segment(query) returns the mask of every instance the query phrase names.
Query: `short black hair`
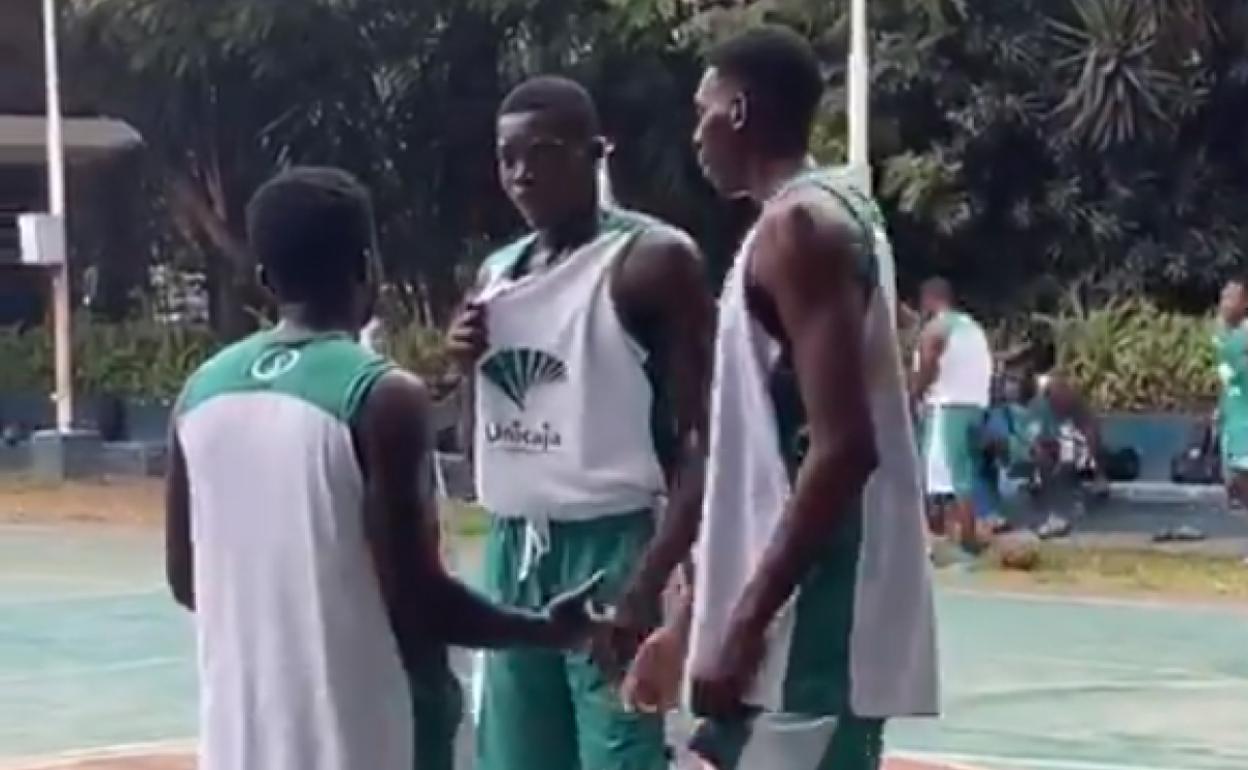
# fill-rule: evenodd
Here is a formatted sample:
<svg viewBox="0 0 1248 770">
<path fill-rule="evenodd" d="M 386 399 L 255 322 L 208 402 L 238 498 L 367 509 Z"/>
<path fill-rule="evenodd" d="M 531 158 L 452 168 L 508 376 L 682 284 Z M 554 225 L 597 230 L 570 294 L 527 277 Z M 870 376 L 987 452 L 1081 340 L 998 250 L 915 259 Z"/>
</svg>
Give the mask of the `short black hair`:
<svg viewBox="0 0 1248 770">
<path fill-rule="evenodd" d="M 951 282 L 943 277 L 936 276 L 928 279 L 923 282 L 920 290 L 922 294 L 932 294 L 948 302 L 952 302 L 955 298 L 953 288 Z"/>
<path fill-rule="evenodd" d="M 511 90 L 503 100 L 498 111 L 499 116 L 531 112 L 548 112 L 554 114 L 564 128 L 586 138 L 596 137 L 601 132 L 599 116 L 594 100 L 586 88 L 570 78 L 552 75 L 543 75 L 527 79 Z"/>
<path fill-rule="evenodd" d="M 356 282 L 366 273 L 374 238 L 374 224 L 369 192 L 352 174 L 338 168 L 301 166 L 282 172 L 261 186 L 248 203 L 246 214 L 249 243 L 254 255 L 266 271 L 273 288 L 281 301 L 327 304 L 346 299 L 344 288 Z"/>
<path fill-rule="evenodd" d="M 777 25 L 763 25 L 744 32 L 714 47 L 708 55 L 709 66 L 742 83 L 751 101 L 762 104 L 765 109 L 752 113 L 751 118 L 763 121 L 765 128 L 760 138 L 766 144 L 765 149 L 780 154 L 806 153 L 824 89 L 824 82 L 818 58 L 809 42 L 790 28 Z"/>
</svg>

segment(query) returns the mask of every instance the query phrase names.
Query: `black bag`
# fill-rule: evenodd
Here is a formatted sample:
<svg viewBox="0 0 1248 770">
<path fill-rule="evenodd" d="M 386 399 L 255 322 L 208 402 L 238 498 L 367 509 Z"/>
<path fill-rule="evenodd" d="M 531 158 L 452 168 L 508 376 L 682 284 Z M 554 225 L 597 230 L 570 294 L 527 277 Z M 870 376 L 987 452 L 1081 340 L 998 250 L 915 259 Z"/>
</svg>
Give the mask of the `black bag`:
<svg viewBox="0 0 1248 770">
<path fill-rule="evenodd" d="M 1139 478 L 1141 460 L 1138 452 L 1131 446 L 1104 451 L 1101 462 L 1105 477 L 1111 482 L 1127 482 L 1134 481 Z"/>
<path fill-rule="evenodd" d="M 1202 425 L 1195 430 L 1187 448 L 1171 460 L 1171 480 L 1177 484 L 1186 484 L 1205 485 L 1220 484 L 1222 480 L 1221 458 L 1218 449 L 1218 441 L 1212 425 Z"/>
</svg>

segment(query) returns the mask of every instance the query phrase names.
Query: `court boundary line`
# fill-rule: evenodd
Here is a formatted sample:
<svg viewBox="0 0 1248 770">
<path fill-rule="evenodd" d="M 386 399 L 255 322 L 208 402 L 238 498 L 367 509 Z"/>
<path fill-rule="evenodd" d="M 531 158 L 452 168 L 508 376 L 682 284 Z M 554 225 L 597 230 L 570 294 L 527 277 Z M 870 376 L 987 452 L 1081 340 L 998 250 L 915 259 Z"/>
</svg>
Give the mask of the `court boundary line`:
<svg viewBox="0 0 1248 770">
<path fill-rule="evenodd" d="M 1157 597 L 1117 597 L 1100 594 L 1083 595 L 1025 591 L 946 585 L 938 585 L 937 593 L 995 599 L 1001 599 L 1043 604 L 1069 604 L 1079 606 L 1113 608 L 1193 611 L 1200 612 L 1230 612 L 1237 615 L 1248 615 L 1248 601 L 1237 599 L 1227 599 L 1223 602 L 1199 598 L 1190 600 L 1178 598 L 1168 599 Z"/>
<path fill-rule="evenodd" d="M 1095 760 L 1067 760 L 1023 755 L 1019 756 L 947 752 L 894 752 L 891 756 L 923 762 L 932 762 L 948 765 L 955 770 L 983 770 L 999 763 L 1005 763 L 1018 767 L 1025 767 L 1029 770 L 1190 770 L 1190 768 L 1174 765 L 1143 765 L 1135 763 L 1106 762 Z"/>
<path fill-rule="evenodd" d="M 0 673 L 0 685 L 9 686 L 18 686 L 66 677 L 85 677 L 171 666 L 183 664 L 186 659 L 182 656 L 152 656 L 124 661 L 91 665 L 66 666 L 61 668 L 49 668 L 27 673 L 21 673 L 7 676 Z"/>
<path fill-rule="evenodd" d="M 0 770 L 55 770 L 72 766 L 80 763 L 106 760 L 149 757 L 170 754 L 195 754 L 196 742 L 192 739 L 169 739 L 171 740 L 120 744 L 112 746 L 71 750 L 43 756 L 0 760 Z"/>
</svg>

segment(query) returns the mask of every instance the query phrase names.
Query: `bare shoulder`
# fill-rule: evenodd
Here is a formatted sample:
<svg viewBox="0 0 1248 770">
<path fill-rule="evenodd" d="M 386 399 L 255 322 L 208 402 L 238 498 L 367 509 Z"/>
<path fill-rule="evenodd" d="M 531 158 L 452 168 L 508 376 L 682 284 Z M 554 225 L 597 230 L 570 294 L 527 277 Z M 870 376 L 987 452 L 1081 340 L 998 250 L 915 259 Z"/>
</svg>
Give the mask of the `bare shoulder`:
<svg viewBox="0 0 1248 770">
<path fill-rule="evenodd" d="M 363 427 L 393 427 L 396 422 L 417 422 L 422 424 L 427 420 L 432 404 L 432 398 L 426 385 L 418 376 L 399 368 L 394 368 L 382 375 L 374 385 L 365 402 L 363 409 Z"/>
<path fill-rule="evenodd" d="M 648 274 L 669 275 L 687 274 L 691 268 L 700 272 L 702 260 L 700 251 L 692 237 L 684 231 L 667 223 L 657 222 L 642 230 L 633 243 L 625 260 L 624 269 Z"/>
<path fill-rule="evenodd" d="M 668 304 L 676 298 L 709 294 L 704 275 L 704 265 L 700 251 L 692 237 L 680 229 L 665 223 L 655 222 L 639 233 L 619 265 L 614 279 L 616 299 L 627 314 L 650 315 L 656 305 Z"/>
<path fill-rule="evenodd" d="M 795 277 L 811 275 L 828 275 L 848 267 L 856 239 L 855 225 L 842 204 L 829 194 L 812 187 L 803 187 L 785 194 L 765 207 L 759 219 L 752 273 L 764 279 L 769 275 L 782 275 Z"/>
</svg>

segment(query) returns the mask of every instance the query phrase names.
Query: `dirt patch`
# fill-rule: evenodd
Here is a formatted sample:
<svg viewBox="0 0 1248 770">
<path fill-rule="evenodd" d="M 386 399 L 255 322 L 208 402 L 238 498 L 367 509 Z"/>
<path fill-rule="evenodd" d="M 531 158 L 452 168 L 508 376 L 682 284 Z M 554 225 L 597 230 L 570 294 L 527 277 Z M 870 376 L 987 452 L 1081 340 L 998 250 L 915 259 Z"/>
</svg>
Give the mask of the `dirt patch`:
<svg viewBox="0 0 1248 770">
<path fill-rule="evenodd" d="M 1040 547 L 1036 565 L 1030 570 L 1005 570 L 988 563 L 977 564 L 964 574 L 948 576 L 952 582 L 969 582 L 1003 590 L 1136 598 L 1197 599 L 1232 602 L 1238 604 L 1248 602 L 1248 564 L 1238 557 L 1167 553 L 1151 550 L 1103 549 L 1046 544 Z"/>
<path fill-rule="evenodd" d="M 159 479 L 109 478 L 58 483 L 41 481 L 19 476 L 0 476 L 0 523 L 52 523 L 79 522 L 151 526 L 159 525 L 163 517 L 163 485 Z"/>
</svg>

